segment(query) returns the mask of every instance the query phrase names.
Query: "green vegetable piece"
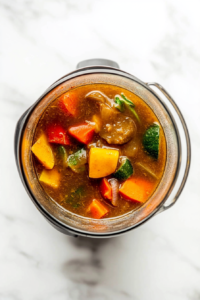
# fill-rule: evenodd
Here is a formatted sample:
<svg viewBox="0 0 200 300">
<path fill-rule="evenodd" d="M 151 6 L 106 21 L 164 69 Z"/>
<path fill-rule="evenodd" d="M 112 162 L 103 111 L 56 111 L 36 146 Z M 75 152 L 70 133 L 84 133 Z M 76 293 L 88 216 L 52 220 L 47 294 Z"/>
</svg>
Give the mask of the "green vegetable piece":
<svg viewBox="0 0 200 300">
<path fill-rule="evenodd" d="M 140 119 L 135 109 L 134 110 L 135 104 L 127 98 L 126 97 L 123 93 L 121 93 L 121 97 L 124 99 L 120 99 L 118 100 L 123 101 L 127 108 L 132 112 L 139 123 L 140 123 Z"/>
<path fill-rule="evenodd" d="M 115 107 L 116 108 L 121 112 L 124 112 L 125 108 L 124 105 L 124 101 L 120 99 L 120 98 L 116 96 L 115 99 L 115 104 L 116 102 Z"/>
<path fill-rule="evenodd" d="M 85 164 L 87 163 L 86 150 L 83 148 L 79 150 L 72 154 L 68 157 L 68 166 L 76 173 L 81 173 L 85 171 L 86 169 Z"/>
<path fill-rule="evenodd" d="M 123 97 L 124 102 L 130 106 L 131 106 L 135 107 L 134 103 L 128 99 L 126 97 L 123 93 L 121 93 L 122 99 Z"/>
<path fill-rule="evenodd" d="M 68 160 L 67 162 L 68 158 L 67 152 L 64 146 L 58 146 L 58 154 L 60 158 L 61 156 L 63 160 L 63 164 L 66 166 L 68 166 Z"/>
<path fill-rule="evenodd" d="M 158 124 L 154 123 L 147 129 L 143 137 L 143 144 L 144 148 L 153 158 L 158 159 L 159 151 L 159 139 L 160 127 Z"/>
<path fill-rule="evenodd" d="M 120 180 L 125 180 L 129 178 L 133 173 L 133 168 L 130 161 L 127 157 L 123 157 L 121 161 L 122 161 L 120 166 L 117 171 L 113 174 L 114 177 Z"/>
<path fill-rule="evenodd" d="M 86 150 L 83 148 L 81 149 L 76 152 L 72 154 L 68 157 L 68 165 L 71 167 L 76 166 L 78 167 L 83 165 L 86 164 L 87 161 L 86 156 Z"/>
<path fill-rule="evenodd" d="M 140 123 L 140 119 L 137 113 L 133 107 L 128 106 L 129 110 L 133 113 L 139 123 Z"/>
</svg>

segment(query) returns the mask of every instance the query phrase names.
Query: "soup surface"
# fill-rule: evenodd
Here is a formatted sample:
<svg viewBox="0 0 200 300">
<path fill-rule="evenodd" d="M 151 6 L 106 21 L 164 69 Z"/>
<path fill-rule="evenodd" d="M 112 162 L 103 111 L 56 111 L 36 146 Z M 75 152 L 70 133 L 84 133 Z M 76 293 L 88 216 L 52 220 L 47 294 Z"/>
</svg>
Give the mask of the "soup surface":
<svg viewBox="0 0 200 300">
<path fill-rule="evenodd" d="M 73 89 L 62 95 L 49 105 L 38 122 L 32 147 L 33 161 L 38 178 L 45 192 L 55 201 L 65 209 L 80 215 L 97 219 L 115 217 L 121 215 L 138 208 L 146 202 L 155 190 L 161 179 L 164 171 L 166 159 L 166 142 L 162 127 L 154 113 L 144 101 L 131 92 L 116 86 L 101 84 L 92 84 Z"/>
</svg>

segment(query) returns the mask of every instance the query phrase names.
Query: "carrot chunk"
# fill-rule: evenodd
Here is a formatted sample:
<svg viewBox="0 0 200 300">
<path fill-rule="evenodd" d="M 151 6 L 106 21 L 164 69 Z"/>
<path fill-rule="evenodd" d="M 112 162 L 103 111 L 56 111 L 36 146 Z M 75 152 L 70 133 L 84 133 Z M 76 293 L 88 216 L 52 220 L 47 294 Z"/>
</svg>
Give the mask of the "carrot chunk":
<svg viewBox="0 0 200 300">
<path fill-rule="evenodd" d="M 84 144 L 88 144 L 92 139 L 95 131 L 93 126 L 89 124 L 85 123 L 80 125 L 70 127 L 68 131 L 71 135 L 72 136 L 78 140 L 80 142 Z"/>
<path fill-rule="evenodd" d="M 101 202 L 95 199 L 93 199 L 92 202 L 89 207 L 88 210 L 91 214 L 93 218 L 98 219 L 99 219 L 105 216 L 109 211 Z"/>
<path fill-rule="evenodd" d="M 148 198 L 152 192 L 154 187 L 152 183 L 142 178 L 136 178 L 132 177 L 125 181 L 122 186 L 119 190 L 119 192 L 124 199 L 129 200 L 135 202 L 141 203 L 141 204 L 145 202 Z"/>
<path fill-rule="evenodd" d="M 59 100 L 59 104 L 61 108 L 65 113 L 69 115 L 76 116 L 78 113 L 78 99 L 77 95 L 73 92 L 69 92 L 62 95 Z"/>
<path fill-rule="evenodd" d="M 100 191 L 103 197 L 104 198 L 110 200 L 112 200 L 112 189 L 110 184 L 106 178 L 103 178 L 100 185 Z"/>
<path fill-rule="evenodd" d="M 71 143 L 70 139 L 63 127 L 59 125 L 57 125 L 51 124 L 47 129 L 47 133 L 49 142 L 51 143 L 55 143 L 65 145 L 70 145 Z"/>
</svg>

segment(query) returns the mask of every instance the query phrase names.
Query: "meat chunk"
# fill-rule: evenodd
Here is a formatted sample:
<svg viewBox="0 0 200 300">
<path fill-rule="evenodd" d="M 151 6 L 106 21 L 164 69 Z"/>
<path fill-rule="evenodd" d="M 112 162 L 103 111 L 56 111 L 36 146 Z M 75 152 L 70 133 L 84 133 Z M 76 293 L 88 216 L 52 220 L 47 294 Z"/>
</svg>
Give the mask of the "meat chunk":
<svg viewBox="0 0 200 300">
<path fill-rule="evenodd" d="M 136 126 L 134 122 L 131 118 L 120 113 L 114 116 L 114 118 L 110 118 L 110 120 L 106 122 L 104 122 L 103 126 L 99 134 L 104 139 L 110 144 L 124 144 L 131 140 L 133 138 L 136 131 Z"/>
<path fill-rule="evenodd" d="M 119 115 L 120 115 L 120 112 L 116 109 L 107 105 L 103 104 L 101 104 L 100 107 L 100 111 L 102 122 L 105 122 L 103 123 L 114 121 L 115 118 Z"/>
</svg>

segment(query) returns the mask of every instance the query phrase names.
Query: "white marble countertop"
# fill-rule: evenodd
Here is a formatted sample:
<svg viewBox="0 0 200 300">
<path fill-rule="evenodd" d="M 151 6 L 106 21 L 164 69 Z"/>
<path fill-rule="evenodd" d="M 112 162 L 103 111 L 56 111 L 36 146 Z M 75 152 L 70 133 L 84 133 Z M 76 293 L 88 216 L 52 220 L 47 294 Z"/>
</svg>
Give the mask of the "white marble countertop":
<svg viewBox="0 0 200 300">
<path fill-rule="evenodd" d="M 0 37 L 1 41 L 0 60 L 0 133 L 1 141 L 0 188 L 0 299 L 5 300 L 108 300 L 115 299 L 124 300 L 129 299 L 150 300 L 196 300 L 200 299 L 200 196 L 199 192 L 200 178 L 200 94 L 199 90 L 200 74 L 200 4 L 198 0 L 185 1 L 111 0 L 38 0 L 34 1 L 22 0 L 0 0 Z M 43 92 L 55 80 L 74 69 L 77 63 L 82 60 L 97 57 L 107 58 L 117 61 L 122 69 L 128 71 L 144 81 L 156 81 L 161 83 L 175 98 L 187 121 L 192 141 L 192 167 L 186 187 L 177 204 L 166 212 L 155 217 L 137 229 L 117 238 L 100 240 L 81 238 L 77 239 L 65 236 L 51 227 L 39 213 L 29 199 L 20 181 L 15 164 L 13 150 L 13 138 L 16 122 L 21 115 Z"/>
</svg>

